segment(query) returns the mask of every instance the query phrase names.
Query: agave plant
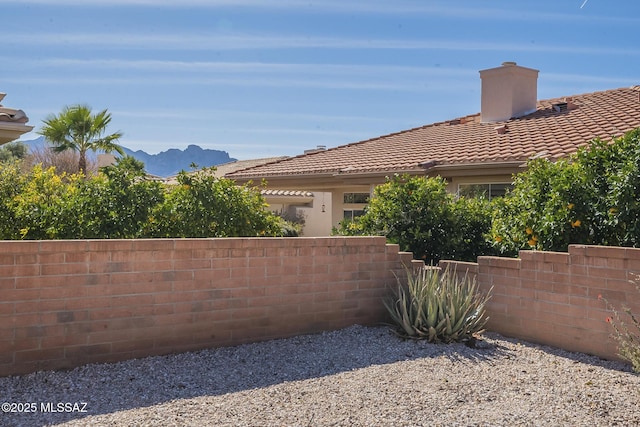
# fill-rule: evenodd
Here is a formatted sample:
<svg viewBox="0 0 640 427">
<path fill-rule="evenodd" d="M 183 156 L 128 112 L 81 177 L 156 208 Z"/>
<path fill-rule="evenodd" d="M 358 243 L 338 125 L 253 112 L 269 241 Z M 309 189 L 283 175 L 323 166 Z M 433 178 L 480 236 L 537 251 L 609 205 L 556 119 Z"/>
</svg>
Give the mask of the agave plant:
<svg viewBox="0 0 640 427">
<path fill-rule="evenodd" d="M 423 268 L 416 270 L 406 269 L 406 284 L 399 279 L 397 289 L 384 303 L 395 324 L 398 335 L 409 338 L 426 339 L 430 342 L 442 342 L 447 343 L 472 340 L 475 334 L 482 333 L 488 319 L 484 312 L 485 305 L 490 297 L 491 289 L 485 294 L 479 293 L 476 281 L 466 274 L 461 277 L 447 268 L 443 272 L 437 268 Z"/>
</svg>

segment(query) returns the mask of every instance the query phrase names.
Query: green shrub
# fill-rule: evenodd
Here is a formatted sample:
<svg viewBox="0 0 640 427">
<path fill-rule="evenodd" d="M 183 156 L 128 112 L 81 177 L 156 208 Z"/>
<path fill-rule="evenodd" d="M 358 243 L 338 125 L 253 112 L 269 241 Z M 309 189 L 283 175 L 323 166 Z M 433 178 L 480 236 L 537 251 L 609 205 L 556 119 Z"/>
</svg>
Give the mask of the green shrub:
<svg viewBox="0 0 640 427">
<path fill-rule="evenodd" d="M 433 178 L 401 176 L 396 175 L 385 183 L 375 188 L 374 193 L 365 210 L 365 214 L 354 221 L 343 221 L 334 234 L 347 235 L 384 235 L 390 242 L 400 244 L 401 250 L 412 252 L 417 259 L 422 259 L 428 263 L 434 263 L 442 259 L 451 259 L 465 261 L 475 261 L 477 256 L 493 254 L 494 250 L 484 236 L 489 233 L 491 225 L 491 209 L 488 201 L 481 199 L 456 198 L 446 190 L 446 181 L 438 176 Z"/>
<path fill-rule="evenodd" d="M 65 238 L 61 231 L 65 224 L 71 223 L 75 219 L 68 217 L 66 208 L 67 201 L 72 197 L 75 187 L 67 181 L 75 181 L 75 176 L 57 175 L 54 168 L 43 169 L 40 165 L 36 165 L 26 176 L 22 177 L 23 181 L 20 186 L 20 191 L 13 195 L 6 203 L 16 223 L 6 225 L 8 235 L 3 238 L 10 239 L 54 239 Z"/>
<path fill-rule="evenodd" d="M 622 310 L 625 314 L 623 317 L 618 310 L 603 297 L 599 296 L 600 299 L 604 300 L 607 306 L 613 312 L 613 317 L 607 317 L 606 321 L 611 324 L 614 330 L 614 337 L 618 343 L 618 355 L 623 359 L 631 363 L 634 372 L 640 373 L 640 322 L 637 317 L 633 314 L 629 307 L 623 307 Z M 636 285 L 636 289 L 640 292 L 640 288 L 637 283 L 632 281 Z M 624 322 L 624 317 L 631 323 Z"/>
<path fill-rule="evenodd" d="M 526 171 L 515 176 L 513 189 L 502 199 L 496 200 L 491 234 L 494 246 L 499 254 L 516 255 L 519 249 L 532 249 L 554 251 L 566 251 L 569 244 L 588 244 L 614 246 L 640 246 L 640 129 L 636 129 L 609 143 L 596 139 L 568 159 L 554 162 L 544 159 L 531 160 Z"/>
<path fill-rule="evenodd" d="M 168 188 L 164 201 L 153 209 L 146 232 L 150 237 L 177 237 L 194 238 L 217 237 L 252 237 L 281 235 L 284 231 L 279 217 L 266 209 L 267 205 L 258 188 L 253 188 L 247 185 L 242 186 L 236 185 L 234 181 L 223 178 L 218 178 L 212 173 L 214 168 L 205 168 L 191 173 L 181 172 L 177 177 L 178 184 Z"/>
<path fill-rule="evenodd" d="M 534 249 L 554 251 L 566 251 L 569 243 L 587 243 L 590 238 L 589 228 L 590 218 L 590 202 L 593 198 L 580 163 L 562 160 L 554 162 L 543 159 L 536 159 L 529 162 L 527 170 L 515 176 L 513 189 L 503 198 L 494 202 L 495 210 L 492 226 L 492 235 L 499 253 L 505 255 L 515 255 L 519 249 Z"/>
<path fill-rule="evenodd" d="M 27 181 L 21 171 L 19 161 L 12 162 L 0 162 L 0 239 L 4 240 L 15 239 L 19 238 L 19 229 L 15 209 L 15 197 L 22 192 Z"/>
<path fill-rule="evenodd" d="M 66 234 L 65 238 L 138 238 L 143 236 L 143 230 L 149 219 L 152 209 L 164 199 L 164 186 L 159 182 L 147 179 L 144 169 L 144 164 L 132 157 L 127 156 L 118 159 L 117 164 L 101 168 L 100 173 L 88 179 L 79 179 L 74 183 L 77 189 L 69 200 L 68 209 L 72 217 L 76 219 L 65 224 Z"/>
<path fill-rule="evenodd" d="M 452 204 L 452 208 L 454 224 L 454 230 L 449 237 L 449 247 L 446 259 L 476 262 L 478 256 L 498 255 L 488 236 L 491 230 L 492 220 L 493 203 L 484 198 L 468 197 L 458 197 Z"/>
<path fill-rule="evenodd" d="M 160 183 L 145 180 L 142 164 L 131 158 L 123 158 L 115 165 L 105 168 L 98 174 L 89 177 L 79 174 L 68 175 L 64 173 L 58 174 L 54 166 L 44 169 L 41 164 L 34 166 L 31 171 L 21 176 L 17 182 L 10 166 L 3 166 L 0 172 L 0 191 L 8 196 L 4 201 L 6 209 L 0 216 L 0 236 L 5 239 L 71 239 L 94 238 L 133 238 L 140 237 L 141 230 L 148 219 L 151 207 L 159 203 L 163 196 L 163 189 Z M 6 186 L 13 182 L 17 185 L 13 194 L 5 191 Z"/>
<path fill-rule="evenodd" d="M 478 292 L 477 283 L 466 274 L 462 278 L 447 268 L 442 272 L 436 268 L 423 268 L 418 270 L 406 270 L 406 284 L 399 280 L 396 292 L 384 302 L 399 335 L 404 337 L 446 343 L 472 340 L 474 335 L 481 333 L 488 319 L 485 315 L 484 307 L 490 296 L 491 289 L 485 296 Z"/>
<path fill-rule="evenodd" d="M 265 202 L 259 191 L 245 186 L 237 186 L 230 180 L 216 178 L 205 170 L 198 171 L 191 175 L 181 174 L 178 178 L 180 186 L 167 186 L 159 182 L 147 179 L 141 163 L 130 157 L 123 157 L 117 164 L 101 169 L 98 174 L 92 175 L 58 173 L 55 167 L 45 168 L 38 164 L 23 174 L 17 162 L 0 162 L 0 239 L 54 239 L 180 237 L 220 237 L 293 235 L 298 232 L 294 227 L 265 209 Z"/>
<path fill-rule="evenodd" d="M 7 144 L 0 147 L 0 162 L 10 162 L 23 159 L 27 156 L 29 150 L 27 146 L 23 143 L 19 141 L 18 141 Z"/>
</svg>

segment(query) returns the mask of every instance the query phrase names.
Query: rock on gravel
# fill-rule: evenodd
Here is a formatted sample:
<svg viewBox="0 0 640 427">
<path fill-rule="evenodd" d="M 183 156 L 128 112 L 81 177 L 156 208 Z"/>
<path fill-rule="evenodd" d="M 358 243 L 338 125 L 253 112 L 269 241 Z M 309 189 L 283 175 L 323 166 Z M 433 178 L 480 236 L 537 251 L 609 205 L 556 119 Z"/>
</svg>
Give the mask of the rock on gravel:
<svg viewBox="0 0 640 427">
<path fill-rule="evenodd" d="M 9 412 L 0 413 L 0 425 L 6 426 L 374 426 L 640 426 L 640 376 L 631 373 L 627 365 L 502 337 L 488 332 L 474 349 L 461 344 L 435 345 L 420 341 L 401 340 L 384 327 L 353 326 L 342 330 L 252 344 L 107 364 L 88 365 L 66 372 L 41 372 L 18 377 L 0 378 L 1 401 L 15 404 Z M 30 413 L 11 411 L 33 409 Z"/>
</svg>

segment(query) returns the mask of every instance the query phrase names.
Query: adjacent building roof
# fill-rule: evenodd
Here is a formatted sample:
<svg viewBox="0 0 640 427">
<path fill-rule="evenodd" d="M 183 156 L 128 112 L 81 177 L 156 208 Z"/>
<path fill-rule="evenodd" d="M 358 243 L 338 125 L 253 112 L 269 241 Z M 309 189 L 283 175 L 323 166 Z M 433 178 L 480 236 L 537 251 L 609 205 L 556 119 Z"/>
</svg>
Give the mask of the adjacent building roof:
<svg viewBox="0 0 640 427">
<path fill-rule="evenodd" d="M 288 156 L 279 156 L 281 157 L 260 158 L 256 159 L 242 160 L 238 160 L 231 162 L 226 163 L 216 166 L 216 170 L 215 174 L 219 177 L 223 177 L 229 174 L 239 170 L 250 168 L 258 166 L 269 163 L 280 161 L 288 158 Z"/>
<path fill-rule="evenodd" d="M 640 86 L 624 88 L 538 101 L 536 112 L 498 123 L 482 123 L 480 113 L 337 147 L 279 160 L 227 174 L 227 177 L 241 180 L 276 177 L 287 177 L 315 175 L 343 175 L 382 172 L 386 173 L 420 171 L 436 168 L 523 163 L 533 156 L 543 156 L 553 160 L 568 156 L 594 138 L 607 140 L 621 135 L 630 130 L 640 127 Z"/>
<path fill-rule="evenodd" d="M 286 156 L 281 156 L 279 157 L 262 158 L 245 160 L 237 160 L 215 166 L 214 176 L 219 177 L 223 177 L 236 171 L 254 167 L 283 160 L 289 158 Z M 172 176 L 161 180 L 168 184 L 176 184 L 177 180 L 176 176 Z"/>
<path fill-rule="evenodd" d="M 0 105 L 0 145 L 17 139 L 22 135 L 32 130 L 33 126 L 26 125 L 29 119 L 23 110 L 8 108 Z M 6 93 L 0 93 L 0 101 L 5 97 Z"/>
</svg>

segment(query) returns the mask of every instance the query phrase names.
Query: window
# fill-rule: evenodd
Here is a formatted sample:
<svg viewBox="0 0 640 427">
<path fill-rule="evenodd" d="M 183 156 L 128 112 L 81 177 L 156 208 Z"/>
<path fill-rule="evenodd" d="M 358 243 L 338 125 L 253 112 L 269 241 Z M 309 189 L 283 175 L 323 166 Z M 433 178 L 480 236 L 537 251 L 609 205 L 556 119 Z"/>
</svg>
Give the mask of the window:
<svg viewBox="0 0 640 427">
<path fill-rule="evenodd" d="M 353 221 L 354 219 L 363 215 L 364 214 L 364 210 L 352 209 L 347 209 L 343 211 L 343 216 L 345 220 L 349 220 Z"/>
<path fill-rule="evenodd" d="M 370 193 L 363 193 L 352 192 L 348 193 L 343 193 L 343 203 L 346 205 L 361 205 L 359 206 L 351 206 L 347 209 L 343 209 L 343 216 L 345 220 L 349 220 L 351 221 L 358 217 L 363 215 L 365 206 L 369 201 L 370 197 Z"/>
<path fill-rule="evenodd" d="M 370 193 L 344 193 L 343 203 L 348 204 L 364 204 L 368 203 L 370 197 Z"/>
<path fill-rule="evenodd" d="M 489 184 L 459 184 L 458 189 L 458 195 L 466 197 L 484 197 L 490 200 L 496 197 L 500 197 L 504 196 L 507 190 L 512 188 L 512 184 L 508 183 L 493 183 Z"/>
</svg>

